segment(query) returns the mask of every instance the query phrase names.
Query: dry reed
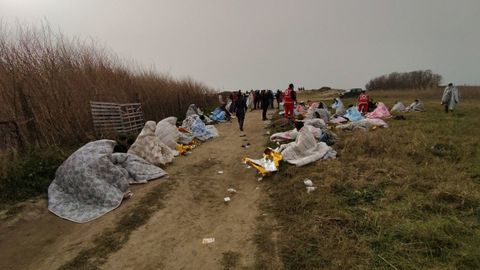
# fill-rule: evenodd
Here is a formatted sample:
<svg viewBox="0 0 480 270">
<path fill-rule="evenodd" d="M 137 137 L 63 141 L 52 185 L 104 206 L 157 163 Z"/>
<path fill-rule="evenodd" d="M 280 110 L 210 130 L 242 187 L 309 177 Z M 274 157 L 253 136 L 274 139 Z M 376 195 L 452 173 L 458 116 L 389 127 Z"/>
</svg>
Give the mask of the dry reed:
<svg viewBox="0 0 480 270">
<path fill-rule="evenodd" d="M 95 138 L 89 110 L 89 101 L 128 102 L 141 101 L 146 119 L 159 120 L 168 116 L 182 116 L 191 102 L 201 106 L 207 106 L 215 102 L 213 91 L 204 85 L 189 78 L 178 80 L 165 75 L 161 75 L 121 59 L 113 53 L 92 41 L 87 41 L 66 37 L 60 33 L 54 31 L 47 25 L 36 27 L 20 25 L 13 27 L 0 23 L 0 103 L 3 107 L 0 111 L 0 120 L 17 122 L 20 128 L 21 134 L 27 143 L 37 145 L 52 145 L 73 144 Z"/>
</svg>

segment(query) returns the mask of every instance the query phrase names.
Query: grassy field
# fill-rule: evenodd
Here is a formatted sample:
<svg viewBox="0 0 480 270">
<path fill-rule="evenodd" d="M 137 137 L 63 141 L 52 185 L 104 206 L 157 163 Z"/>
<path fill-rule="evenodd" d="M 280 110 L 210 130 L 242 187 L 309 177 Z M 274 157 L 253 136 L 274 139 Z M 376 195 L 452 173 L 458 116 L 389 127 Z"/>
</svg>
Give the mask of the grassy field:
<svg viewBox="0 0 480 270">
<path fill-rule="evenodd" d="M 422 91 L 378 91 L 369 93 L 375 100 L 382 101 L 390 107 L 399 99 L 408 105 L 416 98 L 423 99 L 427 112 L 404 114 L 407 120 L 388 120 L 389 128 L 366 132 L 336 132 L 340 139 L 334 147 L 338 153 L 338 159 L 320 162 L 299 168 L 285 164 L 279 172 L 268 180 L 269 197 L 265 210 L 275 217 L 278 231 L 276 237 L 278 253 L 286 269 L 480 269 L 480 170 L 479 124 L 480 88 L 460 89 L 461 98 L 458 110 L 453 114 L 445 114 L 440 103 L 441 89 Z M 305 178 L 311 179 L 319 189 L 308 195 L 302 182 Z M 321 93 L 299 94 L 300 99 L 320 100 Z M 352 99 L 343 101 L 345 105 L 355 103 Z"/>
</svg>

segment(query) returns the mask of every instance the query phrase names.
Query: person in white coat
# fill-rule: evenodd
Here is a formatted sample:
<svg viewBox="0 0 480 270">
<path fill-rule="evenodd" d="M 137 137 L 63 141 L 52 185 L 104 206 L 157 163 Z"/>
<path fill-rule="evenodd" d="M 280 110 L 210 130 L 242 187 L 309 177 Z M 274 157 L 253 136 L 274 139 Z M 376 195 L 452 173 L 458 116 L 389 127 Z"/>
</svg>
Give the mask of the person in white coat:
<svg viewBox="0 0 480 270">
<path fill-rule="evenodd" d="M 454 109 L 459 101 L 458 90 L 452 83 L 449 83 L 447 87 L 446 87 L 442 96 L 441 104 L 445 106 L 445 112 L 448 113 L 448 111 L 453 112 Z"/>
<path fill-rule="evenodd" d="M 335 116 L 340 116 L 344 115 L 346 111 L 344 106 L 343 103 L 340 98 L 335 98 L 333 103 L 331 107 L 333 109 L 335 109 Z"/>
</svg>

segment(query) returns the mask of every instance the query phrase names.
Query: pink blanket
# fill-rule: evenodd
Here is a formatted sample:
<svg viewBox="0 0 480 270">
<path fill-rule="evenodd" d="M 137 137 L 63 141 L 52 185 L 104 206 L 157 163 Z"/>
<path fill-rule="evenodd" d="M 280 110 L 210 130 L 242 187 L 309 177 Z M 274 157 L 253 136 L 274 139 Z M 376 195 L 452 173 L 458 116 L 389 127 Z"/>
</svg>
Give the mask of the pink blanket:
<svg viewBox="0 0 480 270">
<path fill-rule="evenodd" d="M 366 114 L 366 118 L 375 119 L 385 119 L 391 117 L 389 110 L 384 103 L 380 102 L 378 102 L 377 107 L 374 111 Z"/>
</svg>

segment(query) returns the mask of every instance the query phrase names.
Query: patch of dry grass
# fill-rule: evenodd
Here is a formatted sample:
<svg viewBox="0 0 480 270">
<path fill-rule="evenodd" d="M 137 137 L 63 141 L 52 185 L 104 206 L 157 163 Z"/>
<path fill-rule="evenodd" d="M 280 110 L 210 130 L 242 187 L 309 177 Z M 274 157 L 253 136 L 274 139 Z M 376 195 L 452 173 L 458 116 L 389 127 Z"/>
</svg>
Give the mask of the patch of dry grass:
<svg viewBox="0 0 480 270">
<path fill-rule="evenodd" d="M 155 212 L 164 207 L 163 201 L 169 192 L 175 187 L 176 183 L 171 178 L 151 191 L 138 202 L 130 211 L 120 218 L 120 220 L 114 228 L 107 229 L 95 238 L 93 242 L 93 246 L 84 249 L 79 252 L 76 257 L 67 262 L 58 269 L 62 270 L 85 269 L 99 269 L 107 260 L 109 255 L 114 252 L 119 250 L 128 240 L 131 233 L 146 223 Z"/>
<path fill-rule="evenodd" d="M 467 94 L 472 97 L 462 99 L 456 112 L 448 115 L 443 112 L 438 91 L 422 92 L 421 99 L 426 103 L 427 113 L 404 114 L 407 119 L 403 121 L 389 120 L 390 128 L 366 132 L 337 133 L 340 139 L 334 147 L 338 153 L 337 160 L 321 161 L 302 168 L 286 165 L 268 181 L 270 200 L 269 211 L 276 217 L 280 230 L 278 241 L 279 254 L 286 269 L 413 269 L 480 269 L 480 237 L 480 150 L 478 138 L 478 107 L 480 97 L 475 90 Z M 407 101 L 416 97 L 399 91 L 371 92 L 371 96 L 391 106 L 397 100 Z M 319 190 L 307 195 L 303 182 L 304 177 L 312 179 Z"/>
<path fill-rule="evenodd" d="M 235 269 L 239 261 L 241 254 L 237 252 L 232 251 L 229 251 L 222 253 L 222 258 L 221 265 L 222 265 L 224 270 L 228 270 Z"/>
<path fill-rule="evenodd" d="M 202 107 L 217 103 L 217 99 L 212 90 L 203 84 L 188 78 L 179 80 L 157 73 L 153 70 L 144 68 L 130 61 L 122 59 L 94 41 L 69 38 L 56 31 L 51 30 L 48 26 L 38 27 L 30 27 L 24 24 L 13 27 L 0 23 L 0 103 L 3 107 L 0 111 L 0 120 L 14 121 L 18 124 L 22 138 L 26 144 L 37 145 L 56 145 L 75 144 L 95 138 L 89 105 L 89 101 L 119 102 L 124 103 L 141 102 L 146 120 L 160 120 L 165 117 L 172 116 L 183 117 L 190 103 L 194 103 Z"/>
</svg>

